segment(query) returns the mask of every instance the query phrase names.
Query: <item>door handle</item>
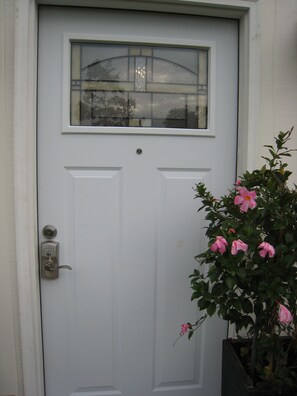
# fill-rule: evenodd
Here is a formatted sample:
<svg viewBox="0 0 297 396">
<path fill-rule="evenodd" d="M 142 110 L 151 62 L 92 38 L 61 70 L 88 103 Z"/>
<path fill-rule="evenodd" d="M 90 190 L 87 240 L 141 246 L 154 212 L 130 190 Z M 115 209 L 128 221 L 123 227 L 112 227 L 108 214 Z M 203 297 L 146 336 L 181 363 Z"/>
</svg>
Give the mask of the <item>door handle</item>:
<svg viewBox="0 0 297 396">
<path fill-rule="evenodd" d="M 72 268 L 71 267 L 67 265 L 55 266 L 53 259 L 52 259 L 50 255 L 48 259 L 44 264 L 44 267 L 46 271 L 54 271 L 58 269 L 65 269 L 72 270 Z"/>
<path fill-rule="evenodd" d="M 42 231 L 43 235 L 48 239 L 40 244 L 40 257 L 41 277 L 47 279 L 57 279 L 59 276 L 59 270 L 64 269 L 73 270 L 69 265 L 59 265 L 59 242 L 50 239 L 55 237 L 57 233 L 55 228 L 52 226 L 45 226 Z"/>
</svg>

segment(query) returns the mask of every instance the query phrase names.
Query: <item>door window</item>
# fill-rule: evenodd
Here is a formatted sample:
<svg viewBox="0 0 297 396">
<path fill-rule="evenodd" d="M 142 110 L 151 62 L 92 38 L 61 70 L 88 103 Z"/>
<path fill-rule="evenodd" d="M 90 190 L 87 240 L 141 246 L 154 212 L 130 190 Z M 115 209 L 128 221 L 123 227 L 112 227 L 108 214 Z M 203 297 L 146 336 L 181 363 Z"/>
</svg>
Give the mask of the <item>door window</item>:
<svg viewBox="0 0 297 396">
<path fill-rule="evenodd" d="M 158 128 L 208 129 L 208 66 L 209 48 L 176 47 L 144 45 L 106 44 L 71 41 L 71 79 L 70 126 L 146 127 Z"/>
</svg>

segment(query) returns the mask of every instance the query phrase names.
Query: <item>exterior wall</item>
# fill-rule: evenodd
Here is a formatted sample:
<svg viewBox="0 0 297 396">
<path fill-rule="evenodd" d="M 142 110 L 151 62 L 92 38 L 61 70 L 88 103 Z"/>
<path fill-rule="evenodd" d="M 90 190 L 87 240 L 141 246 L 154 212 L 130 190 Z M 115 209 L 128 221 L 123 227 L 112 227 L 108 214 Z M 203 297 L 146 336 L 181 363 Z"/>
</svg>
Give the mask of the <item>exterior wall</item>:
<svg viewBox="0 0 297 396">
<path fill-rule="evenodd" d="M 273 141 L 272 136 L 277 134 L 280 130 L 285 131 L 294 126 L 294 132 L 290 147 L 297 147 L 297 46 L 297 4 L 296 0 L 259 0 L 260 56 L 260 109 L 259 113 L 260 117 L 259 122 L 260 136 L 259 147 L 261 147 L 265 144 L 269 144 Z M 297 152 L 292 159 L 288 159 L 289 169 L 293 172 L 292 181 L 297 182 Z M 265 152 L 262 148 L 259 152 L 262 156 Z"/>
<path fill-rule="evenodd" d="M 20 333 L 18 305 L 14 223 L 14 184 L 13 173 L 14 169 L 13 136 L 13 83 L 15 0 L 0 0 L 0 181 L 1 185 L 0 194 L 0 362 L 0 396 L 14 395 L 19 396 L 24 395 L 22 382 Z M 295 131 L 291 147 L 297 147 L 297 53 L 296 49 L 297 41 L 297 0 L 258 0 L 259 10 L 260 70 L 259 147 L 256 166 L 261 163 L 260 155 L 264 154 L 262 144 L 270 144 L 279 130 L 286 130 L 295 124 Z M 297 162 L 295 157 L 289 163 L 294 175 L 294 180 L 297 184 Z"/>
<path fill-rule="evenodd" d="M 14 58 L 14 0 L 0 0 L 0 184 L 0 275 L 0 395 L 22 395 L 22 379 L 20 345 L 18 304 L 14 222 L 14 179 L 13 174 L 14 170 L 13 135 L 13 102 L 14 86 L 13 82 Z"/>
</svg>

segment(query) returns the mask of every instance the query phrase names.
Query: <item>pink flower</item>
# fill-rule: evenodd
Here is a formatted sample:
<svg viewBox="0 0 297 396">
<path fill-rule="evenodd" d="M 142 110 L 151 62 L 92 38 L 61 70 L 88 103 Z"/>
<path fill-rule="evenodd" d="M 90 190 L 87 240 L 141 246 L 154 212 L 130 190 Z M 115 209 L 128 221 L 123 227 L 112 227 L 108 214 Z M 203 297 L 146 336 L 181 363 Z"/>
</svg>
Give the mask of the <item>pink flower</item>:
<svg viewBox="0 0 297 396">
<path fill-rule="evenodd" d="M 244 251 L 244 252 L 248 249 L 248 245 L 239 239 L 238 240 L 234 240 L 232 243 L 231 252 L 232 255 L 236 255 L 238 252 L 239 251 Z"/>
<path fill-rule="evenodd" d="M 227 231 L 229 235 L 230 234 L 232 233 L 235 234 L 236 232 L 234 228 L 231 228 Z"/>
<path fill-rule="evenodd" d="M 226 247 L 228 244 L 226 240 L 221 236 L 217 236 L 216 239 L 216 240 L 210 247 L 210 248 L 212 252 L 216 252 L 218 249 L 221 254 L 222 254 L 226 251 Z"/>
<path fill-rule="evenodd" d="M 261 249 L 259 253 L 261 257 L 265 258 L 268 253 L 270 259 L 271 258 L 275 255 L 275 250 L 273 246 L 266 242 L 262 242 L 259 246 L 258 248 Z"/>
<path fill-rule="evenodd" d="M 236 205 L 240 205 L 240 211 L 245 212 L 247 212 L 249 208 L 252 209 L 256 206 L 255 197 L 256 199 L 256 192 L 254 191 L 248 191 L 245 187 L 241 187 L 237 189 L 239 194 L 234 199 L 234 204 Z"/>
<path fill-rule="evenodd" d="M 181 326 L 181 330 L 180 335 L 183 335 L 187 333 L 190 327 L 190 325 L 188 324 L 182 324 Z"/>
<path fill-rule="evenodd" d="M 280 304 L 279 305 L 279 312 L 278 314 L 279 322 L 283 324 L 287 324 L 291 322 L 293 319 L 293 317 L 291 313 L 284 305 Z"/>
</svg>

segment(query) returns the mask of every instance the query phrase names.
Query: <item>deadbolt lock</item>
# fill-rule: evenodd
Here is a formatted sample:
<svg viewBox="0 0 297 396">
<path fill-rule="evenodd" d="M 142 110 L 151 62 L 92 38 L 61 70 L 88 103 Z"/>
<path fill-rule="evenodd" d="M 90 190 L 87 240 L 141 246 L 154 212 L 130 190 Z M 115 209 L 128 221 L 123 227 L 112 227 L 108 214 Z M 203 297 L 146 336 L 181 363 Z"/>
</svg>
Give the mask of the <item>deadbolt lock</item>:
<svg viewBox="0 0 297 396">
<path fill-rule="evenodd" d="M 56 237 L 57 233 L 57 231 L 55 227 L 51 225 L 47 225 L 43 227 L 42 231 L 42 235 L 47 239 L 54 239 Z"/>
</svg>

